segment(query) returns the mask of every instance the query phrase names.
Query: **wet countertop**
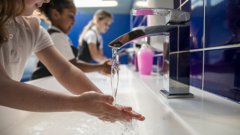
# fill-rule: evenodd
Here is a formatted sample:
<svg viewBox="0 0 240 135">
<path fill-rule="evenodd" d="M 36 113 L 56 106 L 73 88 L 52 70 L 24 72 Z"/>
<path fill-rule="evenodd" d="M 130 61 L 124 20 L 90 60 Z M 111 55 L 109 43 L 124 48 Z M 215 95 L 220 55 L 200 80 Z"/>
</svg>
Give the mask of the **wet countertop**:
<svg viewBox="0 0 240 135">
<path fill-rule="evenodd" d="M 134 133 L 126 133 L 124 134 L 153 135 L 157 135 L 161 134 L 168 135 L 210 135 L 214 134 L 221 135 L 240 135 L 240 108 L 239 104 L 233 102 L 223 98 L 201 90 L 200 90 L 191 86 L 190 91 L 194 94 L 194 98 L 178 99 L 167 99 L 158 92 L 162 87 L 162 77 L 158 75 L 144 76 L 140 75 L 126 66 L 122 65 L 121 64 L 119 87 L 117 99 L 117 103 L 132 106 L 137 111 L 145 115 L 146 119 L 144 122 L 133 122 L 134 128 Z M 29 135 L 42 134 L 47 135 L 51 134 L 66 135 L 71 135 L 75 134 L 82 135 L 98 135 L 102 134 L 107 135 L 115 135 L 122 134 L 123 128 L 122 124 L 116 123 L 105 123 L 87 114 L 80 112 L 43 113 L 37 113 L 22 111 L 0 106 L 0 135 Z M 71 94 L 52 77 L 48 77 L 43 79 L 27 82 L 27 83 L 67 94 Z M 88 73 L 87 76 L 102 90 L 107 94 L 111 94 L 110 82 L 110 78 L 96 73 Z"/>
</svg>

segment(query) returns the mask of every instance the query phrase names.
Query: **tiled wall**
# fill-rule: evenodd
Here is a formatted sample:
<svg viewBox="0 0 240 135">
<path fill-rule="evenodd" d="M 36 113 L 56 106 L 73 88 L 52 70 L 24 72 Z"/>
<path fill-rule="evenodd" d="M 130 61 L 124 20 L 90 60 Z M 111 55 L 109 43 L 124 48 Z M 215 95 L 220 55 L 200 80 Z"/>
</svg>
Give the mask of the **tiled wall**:
<svg viewBox="0 0 240 135">
<path fill-rule="evenodd" d="M 170 53 L 173 53 L 179 57 L 178 60 L 185 61 L 179 58 L 185 55 L 190 55 L 190 84 L 201 89 L 227 98 L 231 100 L 240 103 L 240 0 L 174 0 L 174 8 L 186 11 L 191 11 L 190 33 L 190 47 L 188 42 L 186 43 L 188 35 L 187 29 L 177 29 L 175 33 L 176 35 L 172 40 L 171 38 L 172 42 L 179 41 L 177 46 L 171 46 Z"/>
</svg>

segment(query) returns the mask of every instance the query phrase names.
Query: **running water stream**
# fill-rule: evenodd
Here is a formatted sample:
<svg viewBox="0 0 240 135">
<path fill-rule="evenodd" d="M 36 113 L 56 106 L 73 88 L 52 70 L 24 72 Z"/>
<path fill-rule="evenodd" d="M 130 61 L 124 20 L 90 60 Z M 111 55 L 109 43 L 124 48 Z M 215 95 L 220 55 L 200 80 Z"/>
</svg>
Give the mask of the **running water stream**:
<svg viewBox="0 0 240 135">
<path fill-rule="evenodd" d="M 117 49 L 113 49 L 112 52 L 112 59 L 111 76 L 111 83 L 112 93 L 114 100 L 113 104 L 116 105 L 117 105 L 116 101 L 117 97 L 118 86 L 119 82 L 119 69 L 120 71 L 119 64 L 119 57 L 117 51 Z M 123 133 L 122 131 L 121 135 L 138 135 L 138 133 L 136 129 L 136 125 L 137 126 L 135 122 L 137 122 L 132 120 L 131 122 L 126 122 L 122 121 L 121 124 L 125 127 Z"/>
<path fill-rule="evenodd" d="M 112 52 L 112 60 L 111 75 L 111 82 L 112 94 L 114 98 L 114 100 L 113 104 L 116 105 L 116 100 L 118 87 L 119 79 L 119 57 L 117 53 L 117 49 L 113 49 Z"/>
</svg>

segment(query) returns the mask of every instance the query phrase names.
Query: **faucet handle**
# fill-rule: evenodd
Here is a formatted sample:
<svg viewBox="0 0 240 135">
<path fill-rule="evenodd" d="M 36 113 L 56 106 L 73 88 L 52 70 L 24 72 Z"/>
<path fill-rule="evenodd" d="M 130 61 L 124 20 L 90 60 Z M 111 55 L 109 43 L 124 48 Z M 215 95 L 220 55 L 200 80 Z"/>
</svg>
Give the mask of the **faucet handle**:
<svg viewBox="0 0 240 135">
<path fill-rule="evenodd" d="M 185 11 L 175 9 L 163 8 L 137 8 L 132 10 L 132 15 L 138 16 L 149 15 L 156 15 L 165 17 L 166 21 L 166 24 L 180 24 L 189 22 L 190 18 L 190 13 Z"/>
<path fill-rule="evenodd" d="M 186 23 L 190 21 L 190 13 L 188 12 L 177 10 L 171 10 L 170 14 L 166 16 L 166 20 L 167 24 L 182 24 Z"/>
</svg>

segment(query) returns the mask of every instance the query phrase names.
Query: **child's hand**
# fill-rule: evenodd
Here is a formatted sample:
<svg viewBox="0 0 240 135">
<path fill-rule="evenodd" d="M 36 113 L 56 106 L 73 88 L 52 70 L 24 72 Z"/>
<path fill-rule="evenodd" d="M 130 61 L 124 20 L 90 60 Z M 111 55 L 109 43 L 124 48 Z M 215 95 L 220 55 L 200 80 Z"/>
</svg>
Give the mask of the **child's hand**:
<svg viewBox="0 0 240 135">
<path fill-rule="evenodd" d="M 116 107 L 120 108 L 123 112 L 128 113 L 133 116 L 133 119 L 136 119 L 141 121 L 145 120 L 145 117 L 142 115 L 138 113 L 131 109 L 133 108 L 125 106 L 120 105 L 116 105 Z"/>
<path fill-rule="evenodd" d="M 101 64 L 101 68 L 99 72 L 104 75 L 110 75 L 111 74 L 111 70 L 112 62 L 111 60 L 109 60 L 105 61 L 105 62 Z"/>
<path fill-rule="evenodd" d="M 107 121 L 113 122 L 118 121 L 131 121 L 132 119 L 136 119 L 142 121 L 145 119 L 144 116 L 133 111 L 131 107 L 117 106 L 112 105 L 113 101 L 113 97 L 108 95 L 100 94 L 102 93 L 98 93 L 91 91 L 93 92 L 86 92 L 81 95 L 75 100 L 77 106 L 74 106 L 74 110 L 83 111 L 89 114 L 97 117 L 102 120 Z"/>
</svg>

